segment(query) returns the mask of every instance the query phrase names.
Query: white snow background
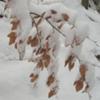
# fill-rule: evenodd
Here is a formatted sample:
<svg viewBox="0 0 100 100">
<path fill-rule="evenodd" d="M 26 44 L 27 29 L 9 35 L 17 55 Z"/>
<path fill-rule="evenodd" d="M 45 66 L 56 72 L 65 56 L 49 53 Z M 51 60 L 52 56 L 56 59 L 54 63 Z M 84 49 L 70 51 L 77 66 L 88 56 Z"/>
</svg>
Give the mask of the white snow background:
<svg viewBox="0 0 100 100">
<path fill-rule="evenodd" d="M 0 100 L 49 100 L 47 96 L 48 92 L 48 88 L 46 86 L 45 81 L 47 77 L 47 71 L 45 70 L 41 72 L 40 79 L 38 83 L 38 86 L 34 89 L 33 90 L 32 85 L 30 82 L 29 76 L 32 71 L 34 67 L 34 63 L 30 62 L 28 62 L 28 58 L 30 57 L 32 50 L 32 49 L 27 46 L 28 49 L 27 49 L 25 57 L 23 61 L 19 61 L 18 58 L 18 54 L 16 50 L 15 50 L 13 46 L 9 46 L 8 44 L 8 40 L 7 35 L 9 33 L 10 29 L 9 21 L 5 18 L 1 19 L 0 20 Z M 64 64 L 63 60 L 65 57 L 65 51 L 68 49 L 65 49 L 61 44 L 61 47 L 59 57 L 59 71 L 58 75 L 59 81 L 59 91 L 57 95 L 49 99 L 52 100 L 89 100 L 88 96 L 85 92 L 84 94 L 80 92 L 77 93 L 74 88 L 73 83 L 77 75 L 78 71 L 78 62 L 76 62 L 76 65 L 74 69 L 70 72 L 66 69 L 68 68 L 64 68 Z M 65 1 L 64 5 L 68 7 L 74 11 L 79 13 L 77 17 L 77 21 L 79 21 L 81 20 L 85 22 L 89 25 L 89 36 L 94 40 L 100 45 L 100 14 L 90 9 L 88 11 L 84 9 L 84 8 L 80 6 L 80 0 L 66 0 Z M 83 51 L 84 59 L 86 59 L 88 61 L 94 62 L 94 59 L 91 51 L 94 50 L 96 51 L 99 47 L 97 48 L 95 44 L 90 40 L 86 39 L 83 45 Z M 100 100 L 100 68 L 96 68 L 96 83 L 92 91 L 92 100 Z M 4 4 L 0 3 L 0 13 L 2 13 L 3 9 L 3 5 Z M 65 0 L 56 0 L 54 1 L 57 3 L 59 1 L 59 5 L 63 5 L 61 2 Z M 32 4 L 39 7 L 43 7 L 43 5 L 40 5 L 34 4 L 34 0 L 32 0 Z M 49 0 L 45 0 L 44 4 L 48 5 Z M 95 20 L 93 21 L 89 20 L 88 16 Z M 57 5 L 52 1 L 54 0 L 50 0 L 54 5 Z M 100 65 L 100 62 L 97 63 Z"/>
</svg>

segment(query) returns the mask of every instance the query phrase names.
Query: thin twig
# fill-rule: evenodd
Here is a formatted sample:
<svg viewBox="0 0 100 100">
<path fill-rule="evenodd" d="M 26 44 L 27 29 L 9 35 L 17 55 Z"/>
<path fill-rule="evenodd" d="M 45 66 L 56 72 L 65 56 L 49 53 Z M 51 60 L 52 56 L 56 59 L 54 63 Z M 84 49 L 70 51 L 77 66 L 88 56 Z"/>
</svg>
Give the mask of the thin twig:
<svg viewBox="0 0 100 100">
<path fill-rule="evenodd" d="M 92 39 L 89 37 L 86 38 L 88 39 L 94 43 L 97 47 L 100 47 L 100 45 L 96 43 L 99 42 Z"/>
<path fill-rule="evenodd" d="M 35 18 L 32 19 L 37 31 L 37 33 L 39 33 L 38 30 L 37 24 L 36 23 L 34 19 Z"/>
<path fill-rule="evenodd" d="M 45 20 L 57 31 L 64 37 L 65 37 L 67 36 L 63 33 L 55 26 L 47 19 Z"/>
</svg>

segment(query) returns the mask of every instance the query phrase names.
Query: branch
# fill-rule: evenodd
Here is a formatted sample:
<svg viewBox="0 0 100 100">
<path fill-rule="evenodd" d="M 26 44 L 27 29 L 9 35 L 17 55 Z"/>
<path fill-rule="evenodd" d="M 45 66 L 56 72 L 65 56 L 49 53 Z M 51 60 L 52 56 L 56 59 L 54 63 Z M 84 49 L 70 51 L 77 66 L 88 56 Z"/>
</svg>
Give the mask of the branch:
<svg viewBox="0 0 100 100">
<path fill-rule="evenodd" d="M 53 28 L 60 34 L 65 38 L 67 36 L 59 30 L 56 26 L 51 23 L 53 22 L 51 22 L 46 18 L 44 18 L 52 27 Z M 30 14 L 32 14 L 36 16 L 37 17 L 42 17 L 42 16 L 34 12 L 30 12 Z"/>
</svg>

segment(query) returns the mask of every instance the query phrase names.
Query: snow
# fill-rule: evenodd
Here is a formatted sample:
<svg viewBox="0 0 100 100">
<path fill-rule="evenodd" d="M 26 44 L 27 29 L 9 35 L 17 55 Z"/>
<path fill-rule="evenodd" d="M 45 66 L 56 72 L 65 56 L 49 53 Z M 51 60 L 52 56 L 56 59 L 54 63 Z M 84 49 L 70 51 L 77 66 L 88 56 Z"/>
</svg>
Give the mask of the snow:
<svg viewBox="0 0 100 100">
<path fill-rule="evenodd" d="M 36 87 L 34 89 L 30 81 L 29 74 L 33 71 L 35 64 L 31 62 L 28 62 L 29 57 L 31 56 L 32 48 L 28 46 L 26 48 L 26 52 L 25 57 L 23 61 L 19 61 L 18 58 L 18 53 L 16 49 L 12 46 L 8 46 L 8 39 L 7 35 L 10 31 L 11 26 L 6 18 L 2 18 L 4 19 L 0 19 L 0 100 L 49 100 L 47 96 L 48 94 L 48 88 L 46 85 L 46 81 L 48 74 L 47 70 L 46 69 L 40 73 L 39 81 Z M 97 42 L 100 46 L 100 14 L 91 10 L 91 9 L 87 11 L 82 7 L 80 5 L 80 0 L 66 0 L 65 4 L 65 6 L 63 4 L 57 3 L 57 1 L 58 0 L 55 0 L 56 3 L 53 4 L 51 3 L 52 6 L 48 5 L 47 6 L 45 2 L 44 4 L 46 5 L 36 5 L 32 3 L 35 12 L 39 13 L 39 14 L 52 8 L 53 9 L 57 9 L 55 10 L 62 12 L 60 13 L 65 12 L 67 11 L 71 18 L 69 22 L 65 24 L 65 28 L 67 25 L 67 29 L 68 28 L 72 26 L 68 24 L 75 22 L 76 27 L 78 27 L 80 33 L 82 33 L 77 35 L 84 36 L 80 34 L 84 33 L 81 32 L 88 33 L 90 38 L 93 40 L 97 41 Z M 76 92 L 74 88 L 73 83 L 77 77 L 79 65 L 77 60 L 74 68 L 70 73 L 67 68 L 64 67 L 64 60 L 68 54 L 68 51 L 66 54 L 66 50 L 67 52 L 69 48 L 65 48 L 62 44 L 60 47 L 60 52 L 58 56 L 59 64 L 59 70 L 58 74 L 59 84 L 59 91 L 57 95 L 49 99 L 52 100 L 89 100 L 88 96 L 86 93 Z M 100 65 L 100 62 L 96 60 L 96 59 L 93 54 L 99 54 L 100 52 L 100 48 L 95 45 L 95 43 L 87 38 L 82 45 L 83 45 L 82 50 L 82 58 L 80 58 L 86 62 L 96 63 L 96 64 Z M 92 100 L 100 100 L 100 68 L 96 67 L 95 67 L 90 64 L 89 66 L 90 70 L 91 70 L 88 74 L 87 80 L 89 80 L 90 84 L 94 86 L 91 92 L 92 94 Z M 0 14 L 3 10 L 3 7 L 1 3 L 0 4 Z M 95 69 L 96 78 L 91 77 L 94 73 L 94 69 Z M 95 84 L 91 82 L 94 82 L 92 79 L 96 79 L 95 80 Z M 65 0 L 59 0 L 60 2 L 64 2 Z M 94 21 L 89 20 L 90 16 L 93 20 Z M 43 26 L 47 26 L 44 21 Z M 50 29 L 46 29 L 47 30 L 43 32 L 45 33 L 47 31 Z M 69 5 L 69 8 L 65 7 Z M 60 10 L 57 8 L 61 7 Z M 50 0 L 46 0 L 46 2 L 48 1 Z M 73 3 L 71 2 L 75 2 L 75 4 Z M 41 7 L 43 8 L 41 11 Z M 62 9 L 66 10 L 62 11 Z M 91 75 L 92 70 L 93 73 Z M 65 31 L 64 28 L 63 31 Z M 34 29 L 33 29 L 33 30 L 37 31 Z M 67 31 L 70 32 L 70 30 Z M 76 52 L 79 53 L 79 52 L 80 51 Z"/>
<path fill-rule="evenodd" d="M 4 61 L 0 62 L 0 100 L 31 100 L 35 99 L 36 100 L 50 100 L 47 97 L 47 88 L 45 86 L 45 81 L 47 73 L 46 70 L 41 73 L 39 82 L 38 87 L 39 88 L 33 89 L 32 87 L 29 80 L 29 75 L 33 69 L 34 64 L 26 61 L 5 61 L 7 62 Z M 66 69 L 61 67 L 60 70 L 58 77 L 60 78 L 60 89 L 58 94 L 57 97 L 54 97 L 50 99 L 52 100 L 56 100 L 54 99 L 61 100 L 63 97 L 63 100 L 66 100 L 67 98 L 71 100 L 76 100 L 74 99 L 81 100 L 88 100 L 88 98 L 87 94 L 77 93 L 75 91 L 73 87 L 73 82 L 77 73 L 77 71 L 75 71 L 75 68 L 71 73 Z M 98 82 L 95 88 L 96 90 L 93 97 L 93 100 L 98 100 L 100 99 L 99 94 L 100 89 L 99 86 L 99 82 Z M 70 79 L 69 77 L 70 75 Z"/>
</svg>

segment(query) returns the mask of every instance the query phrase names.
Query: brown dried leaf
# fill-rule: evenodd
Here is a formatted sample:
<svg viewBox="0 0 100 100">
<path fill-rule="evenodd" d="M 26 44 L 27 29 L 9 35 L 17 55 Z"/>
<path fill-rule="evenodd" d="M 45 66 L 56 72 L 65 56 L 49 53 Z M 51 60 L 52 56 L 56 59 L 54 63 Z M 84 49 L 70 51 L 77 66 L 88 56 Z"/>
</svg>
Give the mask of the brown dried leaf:
<svg viewBox="0 0 100 100">
<path fill-rule="evenodd" d="M 31 78 L 31 82 L 33 82 L 37 80 L 38 79 L 38 75 L 36 75 L 32 74 Z"/>
<path fill-rule="evenodd" d="M 46 53 L 46 49 L 42 48 L 41 47 L 39 51 L 37 51 L 37 54 L 42 54 Z"/>
<path fill-rule="evenodd" d="M 67 14 L 63 13 L 62 16 L 65 21 L 68 21 L 69 17 Z"/>
<path fill-rule="evenodd" d="M 42 60 L 39 60 L 37 64 L 37 66 L 39 69 L 40 67 L 42 71 L 44 67 L 43 62 Z"/>
<path fill-rule="evenodd" d="M 44 53 L 42 57 L 43 62 L 45 67 L 47 68 L 49 66 L 51 59 L 50 55 L 49 55 L 45 53 Z"/>
<path fill-rule="evenodd" d="M 75 88 L 77 92 L 78 92 L 83 89 L 84 83 L 82 80 L 78 80 L 74 82 Z"/>
<path fill-rule="evenodd" d="M 56 91 L 55 90 L 51 90 L 48 95 L 49 98 L 55 95 L 56 95 Z"/>
<path fill-rule="evenodd" d="M 44 66 L 47 68 L 49 66 L 50 62 L 50 60 L 46 59 L 48 60 L 44 61 Z"/>
<path fill-rule="evenodd" d="M 79 69 L 81 77 L 84 79 L 85 79 L 86 72 L 87 70 L 86 65 L 82 64 L 81 66 L 80 64 L 80 69 Z"/>
<path fill-rule="evenodd" d="M 11 44 L 15 43 L 15 41 L 17 37 L 15 32 L 12 32 L 8 34 L 9 40 L 9 45 L 13 45 Z"/>
<path fill-rule="evenodd" d="M 32 48 L 33 47 L 34 47 L 38 45 L 39 41 L 37 36 L 36 35 L 33 39 L 32 36 L 29 36 L 27 42 L 27 44 L 30 44 Z"/>
<path fill-rule="evenodd" d="M 38 37 L 37 36 L 33 38 L 31 44 L 32 47 L 37 46 L 39 42 Z"/>
<path fill-rule="evenodd" d="M 18 26 L 20 23 L 20 21 L 18 20 L 14 20 L 10 23 L 12 24 L 12 29 L 10 30 L 16 30 Z"/>
<path fill-rule="evenodd" d="M 55 80 L 55 78 L 53 74 L 48 77 L 47 85 L 50 86 Z"/>
<path fill-rule="evenodd" d="M 29 77 L 30 77 L 30 78 L 34 76 L 34 74 L 32 72 Z"/>
<path fill-rule="evenodd" d="M 42 57 L 43 60 L 50 60 L 51 58 L 49 54 L 45 53 L 44 53 Z"/>
</svg>

